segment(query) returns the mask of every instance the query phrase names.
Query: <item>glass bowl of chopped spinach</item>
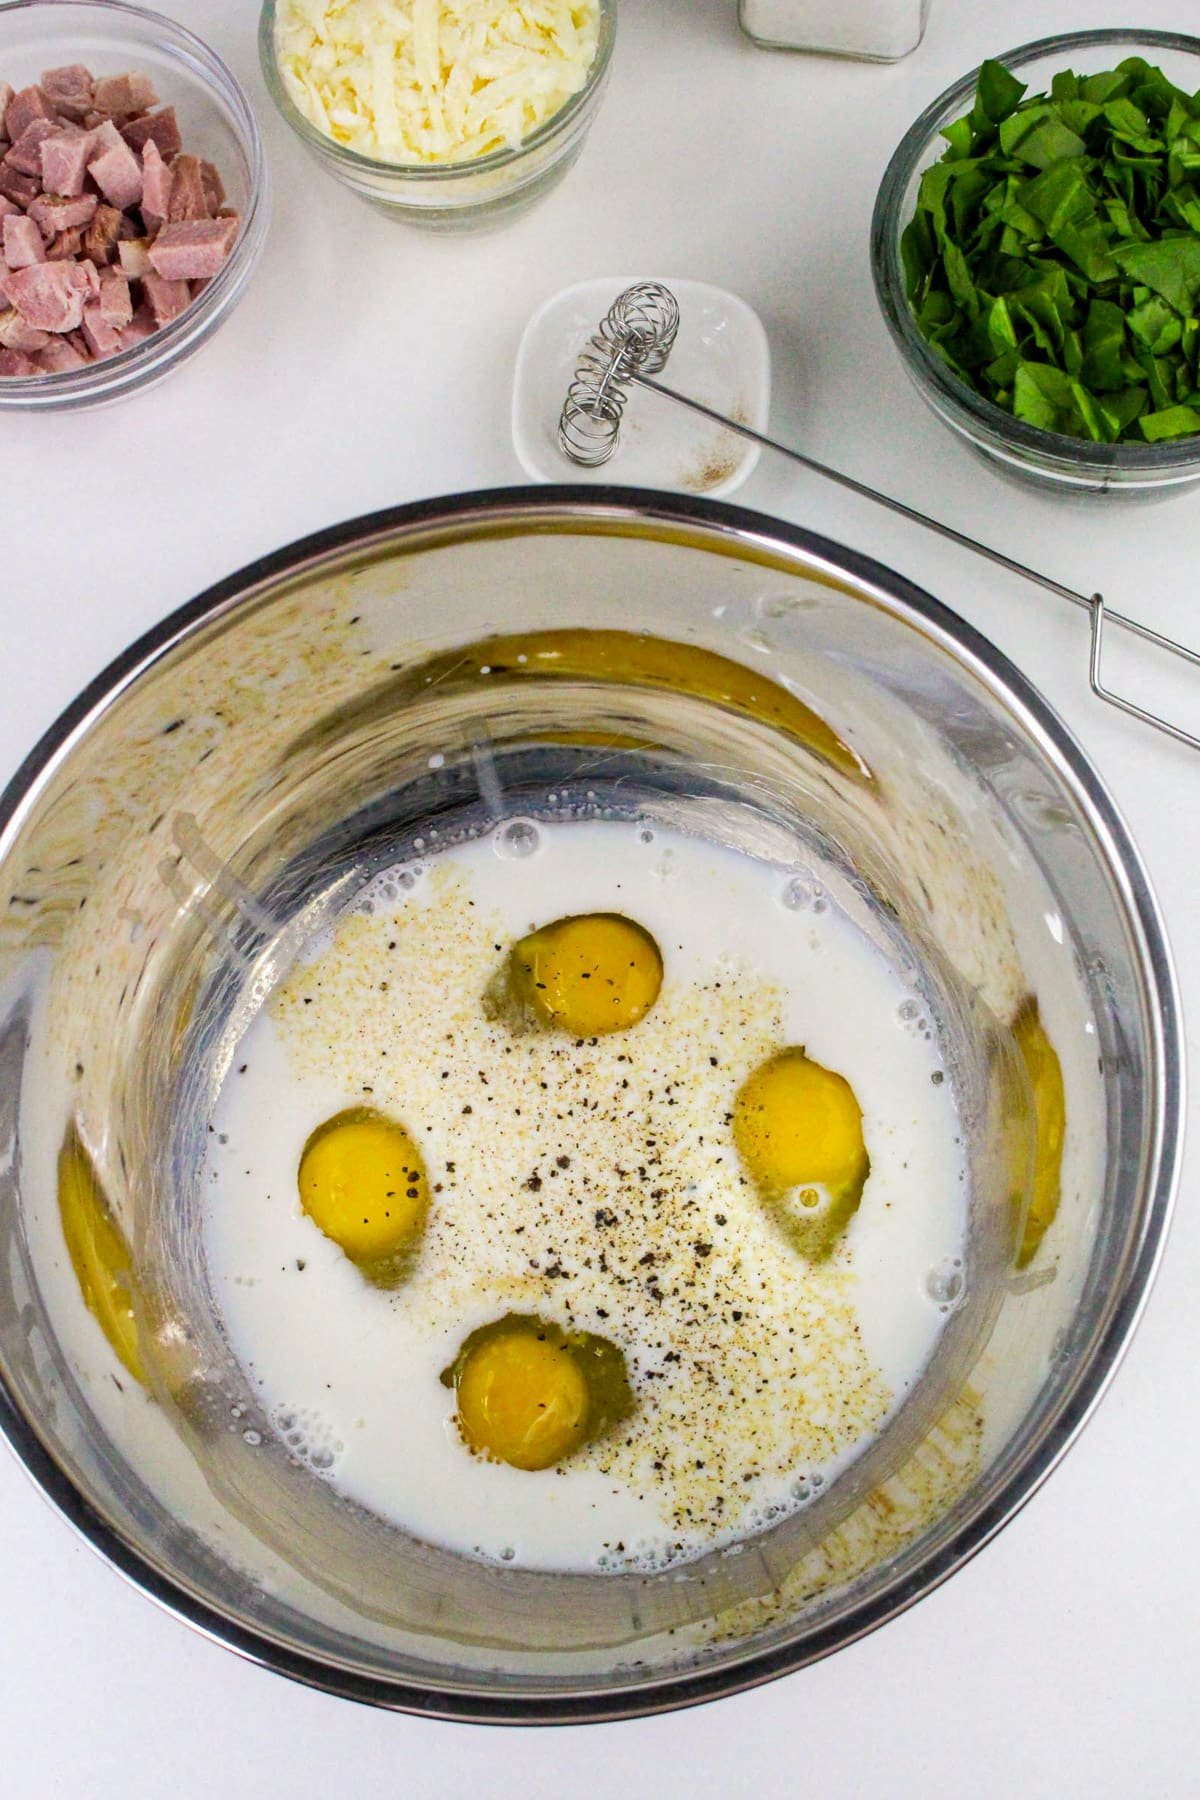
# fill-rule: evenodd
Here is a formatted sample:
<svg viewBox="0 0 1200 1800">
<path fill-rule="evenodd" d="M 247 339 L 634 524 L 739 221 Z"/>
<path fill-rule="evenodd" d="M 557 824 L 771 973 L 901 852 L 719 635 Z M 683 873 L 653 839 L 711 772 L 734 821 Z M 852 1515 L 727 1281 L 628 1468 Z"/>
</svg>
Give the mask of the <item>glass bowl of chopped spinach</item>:
<svg viewBox="0 0 1200 1800">
<path fill-rule="evenodd" d="M 1200 39 L 1159 32 L 1100 30 L 1047 38 L 986 62 L 932 103 L 910 129 L 888 165 L 871 224 L 876 295 L 911 379 L 932 409 L 979 450 L 1020 476 L 1064 490 L 1158 494 L 1200 479 Z"/>
</svg>

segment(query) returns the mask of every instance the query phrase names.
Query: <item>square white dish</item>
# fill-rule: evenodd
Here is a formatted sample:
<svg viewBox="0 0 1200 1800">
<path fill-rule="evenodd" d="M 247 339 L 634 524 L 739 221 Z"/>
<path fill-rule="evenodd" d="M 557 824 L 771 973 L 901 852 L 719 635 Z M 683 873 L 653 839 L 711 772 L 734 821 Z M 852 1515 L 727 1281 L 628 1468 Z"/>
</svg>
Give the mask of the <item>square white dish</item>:
<svg viewBox="0 0 1200 1800">
<path fill-rule="evenodd" d="M 581 351 L 618 295 L 638 278 L 600 277 L 578 283 L 551 296 L 530 319 L 521 341 L 514 371 L 512 433 L 517 458 L 530 478 L 548 482 L 621 483 L 723 497 L 742 485 L 758 463 L 759 447 L 646 389 L 631 387 L 617 447 L 609 461 L 596 469 L 577 465 L 559 447 L 557 421 Z M 736 295 L 702 282 L 670 279 L 665 282 L 680 304 L 680 328 L 669 360 L 659 380 L 760 432 L 767 429 L 770 397 L 770 357 L 765 332 L 755 312 Z"/>
</svg>

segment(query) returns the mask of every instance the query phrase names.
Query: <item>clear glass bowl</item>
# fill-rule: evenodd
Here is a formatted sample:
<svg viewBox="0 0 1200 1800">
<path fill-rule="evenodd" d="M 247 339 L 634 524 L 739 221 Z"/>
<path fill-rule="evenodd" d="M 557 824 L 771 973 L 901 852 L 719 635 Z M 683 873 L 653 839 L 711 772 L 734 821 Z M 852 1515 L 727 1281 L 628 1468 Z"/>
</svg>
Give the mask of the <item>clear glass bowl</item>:
<svg viewBox="0 0 1200 1800">
<path fill-rule="evenodd" d="M 1157 496 L 1200 480 L 1200 434 L 1156 444 L 1100 444 L 1034 427 L 1018 420 L 966 385 L 942 361 L 918 330 L 907 300 L 900 248 L 901 235 L 914 213 L 920 177 L 945 149 L 941 129 L 971 108 L 978 71 L 973 70 L 929 105 L 905 135 L 887 167 L 876 202 L 871 229 L 872 268 L 878 302 L 910 378 L 931 409 L 975 448 L 1009 472 L 1037 484 L 1068 492 Z M 997 57 L 1035 92 L 1048 91 L 1052 76 L 1068 67 L 1085 74 L 1111 68 L 1127 56 L 1140 55 L 1162 67 L 1167 77 L 1190 94 L 1200 89 L 1200 39 L 1164 32 L 1110 29 L 1048 37 Z"/>
<path fill-rule="evenodd" d="M 595 57 L 585 84 L 558 112 L 514 148 L 507 148 L 465 162 L 404 164 L 375 159 L 340 144 L 315 127 L 296 106 L 281 77 L 275 50 L 276 0 L 265 0 L 260 19 L 259 52 L 266 85 L 282 116 L 316 160 L 350 190 L 397 220 L 437 230 L 452 231 L 499 225 L 524 212 L 560 180 L 578 156 L 597 111 L 607 78 L 616 34 L 616 0 L 599 0 L 599 36 Z"/>
<path fill-rule="evenodd" d="M 138 345 L 84 369 L 28 378 L 0 378 L 0 408 L 67 410 L 97 405 L 145 388 L 188 359 L 211 337 L 243 295 L 265 240 L 270 210 L 268 173 L 259 128 L 246 94 L 225 64 L 197 37 L 158 13 L 110 0 L 20 0 L 0 8 L 0 75 L 15 86 L 37 81 L 46 68 L 82 61 L 98 75 L 137 70 L 151 76 L 161 103 L 175 105 L 185 148 L 212 162 L 220 171 L 231 204 L 241 214 L 241 231 L 227 262 L 199 297 L 176 319 Z"/>
</svg>

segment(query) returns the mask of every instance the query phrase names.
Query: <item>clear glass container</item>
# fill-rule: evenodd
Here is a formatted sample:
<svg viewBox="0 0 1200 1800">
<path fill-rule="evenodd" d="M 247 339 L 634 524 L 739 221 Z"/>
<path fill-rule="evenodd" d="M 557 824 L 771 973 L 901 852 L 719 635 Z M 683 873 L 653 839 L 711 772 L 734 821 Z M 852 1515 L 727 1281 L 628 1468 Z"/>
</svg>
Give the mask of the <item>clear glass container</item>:
<svg viewBox="0 0 1200 1800">
<path fill-rule="evenodd" d="M 199 350 L 227 318 L 244 293 L 265 242 L 270 216 L 269 176 L 259 128 L 248 97 L 225 63 L 192 33 L 155 12 L 109 0 L 18 0 L 0 8 L 0 74 L 14 86 L 36 82 L 45 69 L 81 61 L 99 75 L 141 71 L 151 76 L 160 102 L 175 106 L 185 148 L 215 164 L 241 220 L 239 235 L 223 268 L 183 313 L 138 345 L 82 369 L 27 378 L 0 378 L 0 410 L 75 410 L 111 401 L 152 385 Z"/>
<path fill-rule="evenodd" d="M 946 149 L 943 128 L 972 108 L 978 72 L 974 69 L 933 101 L 914 123 L 891 158 L 878 193 L 871 228 L 871 261 L 877 300 L 906 371 L 925 403 L 948 425 L 995 466 L 1034 485 L 1080 494 L 1160 497 L 1200 481 L 1200 434 L 1152 444 L 1105 444 L 1053 432 L 1020 421 L 969 386 L 950 370 L 917 328 L 908 303 L 900 240 L 914 212 L 921 175 Z M 1035 93 L 1049 90 L 1053 76 L 1067 67 L 1085 75 L 1111 69 L 1125 57 L 1139 55 L 1161 67 L 1168 78 L 1190 95 L 1200 89 L 1200 39 L 1166 32 L 1113 29 L 1067 34 L 1037 41 L 997 57 Z"/>
<path fill-rule="evenodd" d="M 275 45 L 276 0 L 266 0 L 260 17 L 259 54 L 266 86 L 285 121 L 320 165 L 358 196 L 399 221 L 444 232 L 500 226 L 523 213 L 561 180 L 581 152 L 606 86 L 616 34 L 616 0 L 599 0 L 599 33 L 596 54 L 584 85 L 558 112 L 516 146 L 467 161 L 403 164 L 376 159 L 340 144 L 313 125 L 296 106 L 280 74 Z"/>
<path fill-rule="evenodd" d="M 894 62 L 910 54 L 922 42 L 931 0 L 739 0 L 739 20 L 745 34 L 761 47 L 791 49 L 871 61 Z"/>
</svg>

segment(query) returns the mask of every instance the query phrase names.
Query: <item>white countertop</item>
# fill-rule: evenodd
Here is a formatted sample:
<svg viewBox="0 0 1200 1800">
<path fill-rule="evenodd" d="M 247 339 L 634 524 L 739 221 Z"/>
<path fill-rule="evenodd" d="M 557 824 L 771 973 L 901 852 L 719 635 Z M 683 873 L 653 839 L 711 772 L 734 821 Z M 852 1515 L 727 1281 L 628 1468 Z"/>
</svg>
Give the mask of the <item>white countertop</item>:
<svg viewBox="0 0 1200 1800">
<path fill-rule="evenodd" d="M 520 480 L 509 437 L 510 368 L 525 319 L 557 287 L 611 271 L 687 275 L 738 291 L 761 313 L 775 357 L 774 429 L 864 478 L 1177 635 L 1199 643 L 1200 492 L 1144 508 L 1072 505 L 1007 485 L 955 443 L 911 391 L 876 311 L 866 257 L 869 211 L 886 158 L 921 106 L 980 58 L 1050 32 L 1123 22 L 1195 30 L 1197 0 L 1012 0 L 1002 9 L 935 0 L 927 39 L 913 58 L 889 68 L 758 52 L 737 31 L 734 0 L 624 0 L 612 84 L 580 163 L 538 211 L 496 236 L 438 241 L 387 222 L 319 176 L 270 110 L 257 70 L 252 0 L 162 0 L 227 58 L 259 104 L 274 169 L 277 215 L 262 266 L 244 303 L 204 353 L 155 392 L 94 416 L 0 420 L 0 783 L 75 692 L 135 635 L 219 576 L 317 526 L 399 501 Z M 1198 1141 L 1187 1161 L 1174 1237 L 1140 1332 L 1098 1415 L 1045 1488 L 987 1550 L 913 1611 L 824 1663 L 747 1695 L 674 1716 L 583 1730 L 481 1730 L 377 1713 L 310 1692 L 246 1665 L 155 1609 L 74 1538 L 8 1456 L 0 1455 L 0 1720 L 5 1792 L 20 1800 L 59 1796 L 439 1796 L 724 1796 L 734 1791 L 908 1800 L 1195 1795 L 1200 1789 L 1194 1706 L 1200 1666 L 1200 1430 Z M 1099 706 L 1087 693 L 1084 615 L 818 480 L 767 456 L 737 500 L 813 527 L 894 565 L 980 626 L 1036 681 L 1094 758 L 1138 840 L 1165 910 L 1187 1003 L 1200 1014 L 1196 756 Z M 1198 695 L 1147 654 L 1122 651 L 1113 669 L 1196 726 Z"/>
</svg>

